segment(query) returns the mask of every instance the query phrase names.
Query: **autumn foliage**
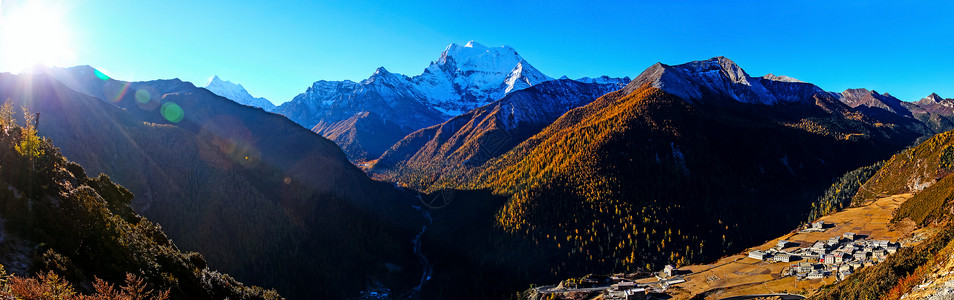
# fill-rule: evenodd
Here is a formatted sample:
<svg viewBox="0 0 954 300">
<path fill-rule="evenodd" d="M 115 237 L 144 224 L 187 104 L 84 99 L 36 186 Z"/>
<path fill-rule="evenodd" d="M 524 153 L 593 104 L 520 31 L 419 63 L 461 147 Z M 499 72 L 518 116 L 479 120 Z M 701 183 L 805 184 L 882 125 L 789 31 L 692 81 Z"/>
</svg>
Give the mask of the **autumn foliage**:
<svg viewBox="0 0 954 300">
<path fill-rule="evenodd" d="M 42 300 L 48 299 L 65 300 L 162 300 L 169 299 L 169 290 L 157 291 L 149 288 L 143 279 L 131 274 L 127 274 L 124 286 L 116 286 L 98 278 L 94 280 L 93 285 L 95 292 L 87 295 L 77 292 L 71 284 L 62 277 L 51 271 L 44 273 L 38 273 L 36 277 L 22 277 L 6 274 L 0 265 L 0 298 L 7 299 Z"/>
</svg>

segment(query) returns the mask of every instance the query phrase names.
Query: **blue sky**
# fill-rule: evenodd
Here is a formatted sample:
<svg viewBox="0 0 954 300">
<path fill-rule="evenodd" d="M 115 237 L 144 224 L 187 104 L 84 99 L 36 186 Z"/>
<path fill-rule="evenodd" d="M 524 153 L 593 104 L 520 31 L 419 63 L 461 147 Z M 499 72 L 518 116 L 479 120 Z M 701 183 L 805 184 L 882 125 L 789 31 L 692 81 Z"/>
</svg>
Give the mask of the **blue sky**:
<svg viewBox="0 0 954 300">
<path fill-rule="evenodd" d="M 862 86 L 912 101 L 937 91 L 943 97 L 954 98 L 954 7 L 954 3 L 941 1 L 902 2 L 890 1 L 380 1 L 209 1 L 31 0 L 62 8 L 62 21 L 69 29 L 71 56 L 64 64 L 89 64 L 117 78 L 130 81 L 177 77 L 203 86 L 212 75 L 244 85 L 254 96 L 263 96 L 277 103 L 286 102 L 318 80 L 366 79 L 380 65 L 393 72 L 416 76 L 450 44 L 475 40 L 487 46 L 510 45 L 539 70 L 551 76 L 635 76 L 655 62 L 674 64 L 720 56 L 730 57 L 754 77 L 770 73 L 795 77 L 834 92 Z M 26 0 L 0 0 L 0 18 L 10 15 Z"/>
</svg>

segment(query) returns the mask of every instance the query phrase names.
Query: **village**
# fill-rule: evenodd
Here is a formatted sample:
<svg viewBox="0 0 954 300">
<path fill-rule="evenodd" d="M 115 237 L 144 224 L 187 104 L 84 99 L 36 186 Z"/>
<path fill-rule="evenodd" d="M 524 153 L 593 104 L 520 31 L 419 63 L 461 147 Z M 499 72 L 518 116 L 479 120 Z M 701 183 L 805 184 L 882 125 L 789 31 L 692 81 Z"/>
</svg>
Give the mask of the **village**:
<svg viewBox="0 0 954 300">
<path fill-rule="evenodd" d="M 858 269 L 876 264 L 883 261 L 889 254 L 893 254 L 899 249 L 900 245 L 886 240 L 872 240 L 867 237 L 848 232 L 838 236 L 833 237 L 823 241 L 818 241 L 807 247 L 798 248 L 798 244 L 783 240 L 779 241 L 775 247 L 767 250 L 754 250 L 748 253 L 748 257 L 768 262 L 800 262 L 792 265 L 781 272 L 782 276 L 794 276 L 799 280 L 821 279 L 828 277 L 834 277 L 839 280 L 843 280 Z M 805 228 L 801 232 L 817 232 L 822 231 L 834 225 L 821 222 L 816 222 Z"/>
<path fill-rule="evenodd" d="M 797 280 L 816 280 L 828 278 L 843 280 L 861 268 L 877 264 L 885 260 L 887 256 L 898 251 L 901 245 L 887 240 L 875 240 L 870 237 L 849 232 L 804 245 L 786 240 L 780 240 L 770 248 L 765 250 L 752 250 L 743 257 L 757 260 L 755 264 L 793 263 L 781 269 L 779 277 L 793 277 Z M 611 276 L 589 276 L 573 283 L 565 282 L 557 286 L 538 287 L 536 292 L 545 294 L 581 291 L 602 293 L 602 299 L 614 300 L 653 299 L 666 294 L 669 289 L 687 282 L 686 275 L 694 272 L 667 265 L 662 270 L 647 278 L 637 278 L 636 274 L 615 274 Z M 798 229 L 799 233 L 823 233 L 836 224 L 819 221 Z M 720 280 L 717 278 L 706 278 L 706 280 Z"/>
</svg>

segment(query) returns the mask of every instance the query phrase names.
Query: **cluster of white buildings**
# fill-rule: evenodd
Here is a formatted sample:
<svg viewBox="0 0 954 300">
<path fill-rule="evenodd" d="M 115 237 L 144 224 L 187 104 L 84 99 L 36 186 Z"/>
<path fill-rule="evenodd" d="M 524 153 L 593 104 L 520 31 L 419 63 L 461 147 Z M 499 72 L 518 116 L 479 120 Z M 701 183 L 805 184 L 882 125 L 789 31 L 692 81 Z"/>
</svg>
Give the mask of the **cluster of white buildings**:
<svg viewBox="0 0 954 300">
<path fill-rule="evenodd" d="M 763 251 L 761 250 L 756 250 L 749 252 L 748 257 L 760 260 L 774 262 L 790 262 L 798 260 L 802 258 L 800 255 L 793 252 L 784 251 L 783 249 L 795 244 L 784 240 L 782 240 L 774 247 L 768 250 Z"/>
<path fill-rule="evenodd" d="M 637 287 L 635 285 L 627 287 L 616 287 L 609 289 L 603 299 L 610 300 L 641 300 L 646 299 L 649 291 L 644 287 Z M 631 281 L 629 284 L 633 284 Z"/>
<path fill-rule="evenodd" d="M 638 283 L 625 279 L 620 273 L 610 278 L 614 283 L 607 289 L 603 299 L 610 300 L 622 300 L 645 299 L 649 293 L 662 293 L 672 286 L 678 284 L 687 282 L 680 274 L 680 270 L 670 265 L 666 265 L 661 273 L 657 273 L 657 277 L 658 281 L 651 283 Z"/>
<path fill-rule="evenodd" d="M 782 271 L 782 276 L 794 276 L 799 279 L 819 279 L 833 276 L 842 280 L 862 267 L 874 265 L 884 260 L 889 254 L 893 254 L 899 249 L 900 245 L 886 240 L 873 240 L 862 238 L 850 232 L 839 236 L 816 242 L 810 246 L 788 251 L 782 250 L 791 244 L 786 241 L 780 241 L 775 247 L 764 251 L 756 250 L 749 253 L 749 257 L 765 261 L 778 262 L 785 262 L 802 261 Z M 823 228 L 822 224 L 817 228 Z"/>
</svg>

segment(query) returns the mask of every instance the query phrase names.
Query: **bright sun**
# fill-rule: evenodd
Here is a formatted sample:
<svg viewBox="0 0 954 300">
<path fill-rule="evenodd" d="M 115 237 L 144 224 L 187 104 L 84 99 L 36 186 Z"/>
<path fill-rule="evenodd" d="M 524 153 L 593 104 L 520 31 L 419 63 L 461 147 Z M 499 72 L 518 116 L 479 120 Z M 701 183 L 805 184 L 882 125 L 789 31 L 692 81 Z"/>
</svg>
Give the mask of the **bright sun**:
<svg viewBox="0 0 954 300">
<path fill-rule="evenodd" d="M 42 64 L 48 66 L 66 66 L 72 63 L 76 59 L 71 46 L 69 27 L 64 24 L 64 10 L 47 2 L 37 0 L 15 1 L 9 1 L 0 0 L 0 71 L 11 71 L 16 72 L 25 70 L 37 64 Z"/>
</svg>

